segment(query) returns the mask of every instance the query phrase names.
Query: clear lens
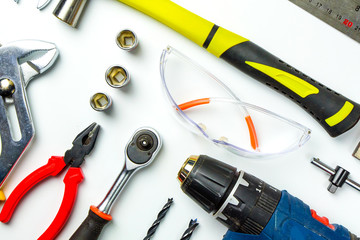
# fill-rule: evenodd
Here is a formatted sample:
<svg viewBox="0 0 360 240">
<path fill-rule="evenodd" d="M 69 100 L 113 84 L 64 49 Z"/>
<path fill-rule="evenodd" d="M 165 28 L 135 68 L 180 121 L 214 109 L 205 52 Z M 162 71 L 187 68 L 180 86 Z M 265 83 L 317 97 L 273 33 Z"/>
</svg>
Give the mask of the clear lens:
<svg viewBox="0 0 360 240">
<path fill-rule="evenodd" d="M 291 151 L 303 145 L 309 138 L 310 130 L 302 125 L 277 115 L 271 112 L 256 106 L 242 102 L 232 91 L 217 78 L 173 48 L 169 47 L 162 53 L 160 69 L 165 92 L 178 118 L 194 131 L 203 135 L 208 139 L 220 146 L 224 147 L 237 154 L 248 157 L 259 157 L 279 154 Z M 251 121 L 255 125 L 252 129 Z"/>
<path fill-rule="evenodd" d="M 203 123 L 207 127 L 207 132 L 212 141 L 227 148 L 233 152 L 243 156 L 252 157 L 257 157 L 271 155 L 276 155 L 294 150 L 301 146 L 309 139 L 310 130 L 302 125 L 284 118 L 259 107 L 249 104 L 231 99 L 219 99 L 213 98 L 207 107 L 203 107 L 203 111 L 219 112 L 211 116 L 203 113 L 200 121 L 199 112 L 196 116 L 190 112 L 184 111 L 194 122 L 205 121 L 205 116 L 207 121 Z M 249 136 L 247 126 L 243 118 L 239 117 L 238 110 L 240 105 L 248 110 L 254 124 L 257 133 L 259 148 L 255 151 L 251 146 L 248 137 Z"/>
</svg>

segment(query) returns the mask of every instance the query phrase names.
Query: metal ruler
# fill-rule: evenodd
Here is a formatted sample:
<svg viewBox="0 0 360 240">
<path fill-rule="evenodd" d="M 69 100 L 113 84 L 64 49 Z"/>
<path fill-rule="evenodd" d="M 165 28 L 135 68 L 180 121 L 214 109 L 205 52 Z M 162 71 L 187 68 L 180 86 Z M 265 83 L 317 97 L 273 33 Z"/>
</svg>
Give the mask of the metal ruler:
<svg viewBox="0 0 360 240">
<path fill-rule="evenodd" d="M 360 42 L 360 0 L 289 0 L 313 15 L 317 17 L 348 36 L 352 38 L 358 42 Z"/>
</svg>

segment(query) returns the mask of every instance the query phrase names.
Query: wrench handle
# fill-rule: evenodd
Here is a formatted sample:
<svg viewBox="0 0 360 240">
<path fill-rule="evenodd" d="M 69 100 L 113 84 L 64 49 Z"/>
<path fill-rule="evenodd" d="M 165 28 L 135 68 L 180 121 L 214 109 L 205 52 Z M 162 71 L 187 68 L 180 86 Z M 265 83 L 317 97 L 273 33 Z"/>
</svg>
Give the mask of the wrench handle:
<svg viewBox="0 0 360 240">
<path fill-rule="evenodd" d="M 97 240 L 102 231 L 102 230 L 106 224 L 112 220 L 112 219 L 111 215 L 106 214 L 100 211 L 97 207 L 91 205 L 88 216 L 86 218 L 75 232 L 71 237 L 70 240 Z"/>
</svg>

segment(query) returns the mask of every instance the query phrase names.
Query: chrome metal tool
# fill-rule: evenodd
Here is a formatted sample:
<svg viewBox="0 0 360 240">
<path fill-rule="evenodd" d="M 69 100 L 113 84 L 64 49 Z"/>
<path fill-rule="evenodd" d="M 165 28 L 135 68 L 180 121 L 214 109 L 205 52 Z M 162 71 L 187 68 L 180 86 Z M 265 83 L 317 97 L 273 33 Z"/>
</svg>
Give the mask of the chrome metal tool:
<svg viewBox="0 0 360 240">
<path fill-rule="evenodd" d="M 86 5 L 87 1 L 88 0 L 60 0 L 53 12 L 54 16 L 55 16 L 62 21 L 75 28 L 77 27 L 78 23 L 79 20 Z"/>
<path fill-rule="evenodd" d="M 349 178 L 350 172 L 343 168 L 339 166 L 338 166 L 334 169 L 329 166 L 317 158 L 313 158 L 311 162 L 311 163 L 327 173 L 331 175 L 329 179 L 330 183 L 328 187 L 328 191 L 332 193 L 335 193 L 338 188 L 343 186 L 345 183 L 357 190 L 360 191 L 360 184 L 356 182 Z"/>
<path fill-rule="evenodd" d="M 0 136 L 1 140 L 0 149 L 0 188 L 11 171 L 32 140 L 35 133 L 25 89 L 31 79 L 44 72 L 52 66 L 56 59 L 59 53 L 55 44 L 37 40 L 23 40 L 7 44 L 0 47 Z M 14 121 L 10 121 L 9 109 L 14 109 L 15 114 L 11 114 L 16 116 Z M 15 137 L 14 129 L 18 129 L 20 137 Z"/>
<path fill-rule="evenodd" d="M 105 225 L 112 220 L 112 216 L 110 214 L 111 209 L 116 200 L 129 180 L 138 170 L 147 166 L 153 161 L 160 150 L 162 145 L 162 142 L 158 133 L 150 128 L 144 127 L 139 129 L 135 132 L 125 148 L 125 162 L 122 170 L 108 193 L 102 202 L 97 206 L 91 206 L 87 217 L 69 240 L 97 240 L 100 234 Z"/>
</svg>

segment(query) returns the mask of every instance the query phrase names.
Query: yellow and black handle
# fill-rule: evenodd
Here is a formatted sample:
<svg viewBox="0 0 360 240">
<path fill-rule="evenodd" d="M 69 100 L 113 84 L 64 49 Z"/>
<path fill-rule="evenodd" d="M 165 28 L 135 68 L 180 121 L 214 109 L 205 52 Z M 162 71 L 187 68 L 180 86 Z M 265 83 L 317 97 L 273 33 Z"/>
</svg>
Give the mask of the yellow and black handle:
<svg viewBox="0 0 360 240">
<path fill-rule="evenodd" d="M 321 124 L 322 127 L 328 132 L 330 136 L 335 137 L 340 135 L 353 127 L 358 122 L 360 115 L 360 105 L 334 91 L 309 77 L 263 49 L 249 41 L 234 46 L 225 51 L 220 57 L 225 60 L 237 68 L 289 98 L 299 105 Z"/>
<path fill-rule="evenodd" d="M 357 123 L 360 117 L 360 105 L 341 95 L 309 77 L 245 38 L 240 36 L 214 24 L 181 7 L 169 0 L 118 0 L 154 18 L 175 30 L 199 45 L 203 47 L 216 56 L 223 59 L 250 76 L 283 94 L 298 104 L 320 123 L 323 128 L 333 137 L 338 136 L 350 129 Z"/>
</svg>

